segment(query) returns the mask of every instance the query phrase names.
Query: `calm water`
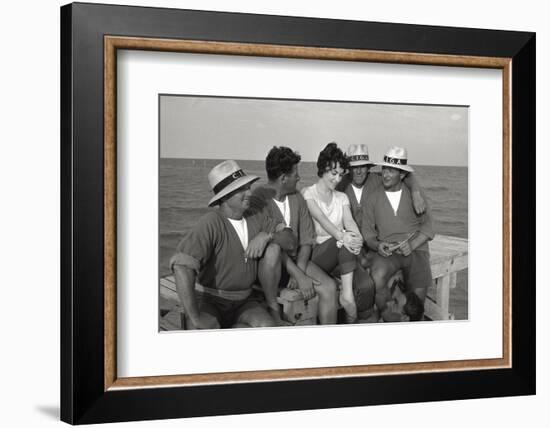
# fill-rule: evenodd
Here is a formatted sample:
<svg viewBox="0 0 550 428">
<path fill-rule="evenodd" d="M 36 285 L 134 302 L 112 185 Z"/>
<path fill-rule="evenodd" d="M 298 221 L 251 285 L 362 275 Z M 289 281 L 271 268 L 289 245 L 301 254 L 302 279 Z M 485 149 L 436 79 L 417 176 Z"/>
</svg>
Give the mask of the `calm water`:
<svg viewBox="0 0 550 428">
<path fill-rule="evenodd" d="M 212 195 L 207 180 L 207 173 L 221 160 L 195 159 L 166 159 L 160 159 L 160 267 L 159 274 L 163 276 L 169 274 L 168 263 L 179 241 L 196 223 L 201 216 L 208 210 L 207 205 Z M 431 207 L 435 233 L 468 238 L 468 168 L 462 167 L 414 166 L 417 178 L 424 189 Z M 451 311 L 455 313 L 456 319 L 467 319 L 467 271 L 458 274 L 458 287 L 451 292 Z M 311 185 L 317 181 L 316 167 L 314 162 L 301 162 L 300 167 L 300 177 L 299 188 Z M 249 174 L 261 176 L 260 184 L 267 182 L 263 161 L 246 161 L 238 160 L 239 165 Z"/>
</svg>

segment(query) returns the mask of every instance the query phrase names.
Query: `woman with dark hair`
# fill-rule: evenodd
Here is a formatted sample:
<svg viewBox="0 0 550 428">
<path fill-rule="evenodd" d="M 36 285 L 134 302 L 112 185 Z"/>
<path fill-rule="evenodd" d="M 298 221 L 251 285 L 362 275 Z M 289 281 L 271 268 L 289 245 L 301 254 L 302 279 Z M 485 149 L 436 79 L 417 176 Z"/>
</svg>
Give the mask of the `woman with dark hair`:
<svg viewBox="0 0 550 428">
<path fill-rule="evenodd" d="M 348 197 L 345 193 L 334 190 L 347 171 L 349 161 L 333 141 L 327 145 L 320 153 L 317 161 L 318 175 L 319 179 L 317 183 L 301 190 L 313 219 L 316 233 L 316 244 L 312 253 L 312 261 L 329 274 L 338 266 L 342 285 L 339 300 L 346 313 L 346 323 L 352 323 L 357 320 L 357 311 L 353 291 L 353 274 L 357 265 L 356 258 L 362 246 L 363 240 L 358 227 L 352 216 Z"/>
</svg>

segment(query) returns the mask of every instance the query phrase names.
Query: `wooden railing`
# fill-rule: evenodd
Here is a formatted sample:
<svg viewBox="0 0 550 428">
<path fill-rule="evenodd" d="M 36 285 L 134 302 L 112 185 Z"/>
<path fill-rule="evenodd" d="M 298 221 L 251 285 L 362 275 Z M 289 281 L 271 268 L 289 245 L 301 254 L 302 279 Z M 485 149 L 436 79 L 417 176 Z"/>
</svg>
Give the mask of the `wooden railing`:
<svg viewBox="0 0 550 428">
<path fill-rule="evenodd" d="M 454 314 L 450 312 L 450 291 L 457 286 L 457 272 L 468 268 L 468 240 L 456 237 L 443 235 L 436 235 L 434 239 L 430 242 L 430 252 L 432 275 L 434 282 L 433 286 L 428 290 L 428 297 L 425 302 L 425 313 L 431 320 L 443 320 L 454 319 Z"/>
</svg>

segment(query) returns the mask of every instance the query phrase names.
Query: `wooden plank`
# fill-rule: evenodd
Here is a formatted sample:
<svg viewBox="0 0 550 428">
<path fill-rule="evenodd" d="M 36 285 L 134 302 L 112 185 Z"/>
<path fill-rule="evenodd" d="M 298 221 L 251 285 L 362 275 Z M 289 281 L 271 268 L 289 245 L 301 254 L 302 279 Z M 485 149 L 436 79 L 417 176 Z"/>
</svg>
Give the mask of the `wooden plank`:
<svg viewBox="0 0 550 428">
<path fill-rule="evenodd" d="M 449 319 L 449 309 L 450 287 L 450 275 L 457 275 L 454 273 L 449 275 L 445 276 L 436 280 L 436 305 L 440 308 L 443 319 Z"/>
<path fill-rule="evenodd" d="M 160 330 L 166 331 L 181 330 L 181 313 L 177 309 L 171 311 L 166 315 L 160 319 Z"/>
<path fill-rule="evenodd" d="M 177 291 L 175 280 L 175 277 L 172 275 L 164 277 L 160 280 L 161 287 L 164 287 L 174 292 L 178 292 Z"/>
<path fill-rule="evenodd" d="M 445 318 L 444 314 L 442 313 L 441 308 L 430 299 L 427 298 L 424 303 L 425 309 L 425 316 L 434 321 L 445 320 L 449 318 Z"/>
<path fill-rule="evenodd" d="M 455 273 L 462 270 L 468 268 L 468 256 L 458 256 L 455 258 L 440 259 L 436 261 L 431 260 L 432 277 L 435 279 L 449 274 L 455 272 Z"/>
<path fill-rule="evenodd" d="M 179 297 L 176 291 L 176 288 L 173 276 L 169 276 L 161 279 L 160 284 L 160 294 L 163 298 L 172 302 L 173 303 L 180 304 Z"/>
</svg>

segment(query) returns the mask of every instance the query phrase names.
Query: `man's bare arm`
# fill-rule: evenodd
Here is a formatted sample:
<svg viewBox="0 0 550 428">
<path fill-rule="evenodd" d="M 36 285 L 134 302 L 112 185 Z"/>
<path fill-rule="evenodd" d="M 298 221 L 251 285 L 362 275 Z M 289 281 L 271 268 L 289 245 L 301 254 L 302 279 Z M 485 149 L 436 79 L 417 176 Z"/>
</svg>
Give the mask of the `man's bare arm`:
<svg viewBox="0 0 550 428">
<path fill-rule="evenodd" d="M 408 173 L 404 180 L 404 182 L 407 186 L 410 189 L 413 201 L 413 207 L 416 213 L 420 215 L 424 213 L 426 209 L 426 203 L 424 195 L 422 190 L 414 173 L 410 172 L 412 173 Z"/>
<path fill-rule="evenodd" d="M 292 260 L 289 256 L 283 253 L 283 260 L 285 267 L 291 278 L 291 280 L 294 280 L 296 285 L 300 290 L 304 298 L 304 299 L 308 300 L 315 296 L 315 292 L 314 285 L 318 285 L 319 283 L 305 274 L 305 271 L 301 270 Z"/>
<path fill-rule="evenodd" d="M 215 329 L 220 327 L 216 319 L 206 313 L 201 313 L 199 310 L 194 289 L 196 275 L 194 270 L 185 266 L 179 265 L 174 265 L 174 272 L 176 283 L 177 292 L 186 314 L 192 324 L 198 329 Z"/>
<path fill-rule="evenodd" d="M 195 286 L 195 278 L 196 276 L 195 271 L 187 267 L 180 265 L 174 265 L 174 272 L 176 283 L 177 292 L 181 303 L 184 306 L 185 312 L 193 324 L 198 325 L 200 317 L 200 315 L 194 290 Z"/>
<path fill-rule="evenodd" d="M 307 265 L 310 259 L 312 250 L 311 245 L 301 245 L 298 250 L 298 254 L 296 259 L 296 263 L 298 267 L 301 271 L 305 273 L 307 268 Z"/>
</svg>

